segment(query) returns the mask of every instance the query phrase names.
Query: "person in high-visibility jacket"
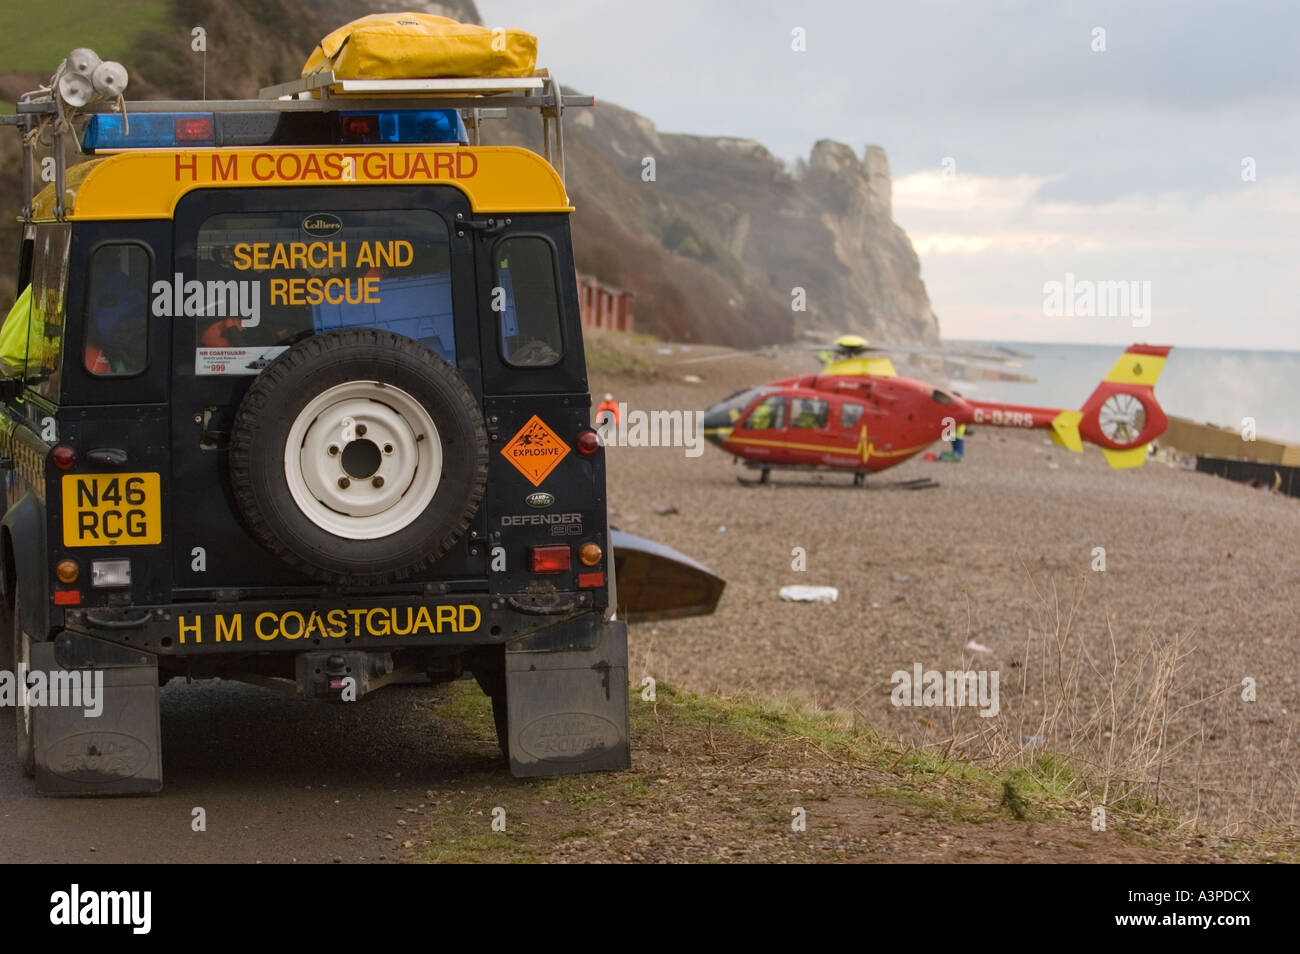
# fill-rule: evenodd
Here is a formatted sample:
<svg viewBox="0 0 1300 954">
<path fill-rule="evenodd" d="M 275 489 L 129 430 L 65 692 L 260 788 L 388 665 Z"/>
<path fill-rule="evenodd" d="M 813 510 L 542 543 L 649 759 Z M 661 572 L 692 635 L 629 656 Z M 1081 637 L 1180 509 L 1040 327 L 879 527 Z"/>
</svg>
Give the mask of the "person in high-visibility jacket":
<svg viewBox="0 0 1300 954">
<path fill-rule="evenodd" d="M 0 330 L 0 360 L 4 365 L 0 372 L 10 376 L 22 373 L 26 362 L 32 298 L 32 287 L 29 283 L 20 294 L 11 308 Z"/>
<path fill-rule="evenodd" d="M 952 450 L 958 461 L 962 459 L 964 455 L 964 447 L 966 431 L 966 424 L 957 424 L 955 436 L 952 442 Z"/>
<path fill-rule="evenodd" d="M 773 406 L 770 400 L 764 400 L 753 409 L 746 425 L 749 429 L 758 430 L 770 429 L 773 425 Z"/>
<path fill-rule="evenodd" d="M 36 296 L 30 283 L 19 295 L 0 329 L 0 354 L 4 367 L 1 371 L 10 375 L 23 375 L 29 379 L 44 379 L 57 365 L 62 343 L 62 325 L 47 323 L 47 315 L 61 316 L 63 302 L 53 299 L 53 293 L 47 290 L 44 297 Z"/>
<path fill-rule="evenodd" d="M 619 412 L 617 403 L 615 402 L 612 394 L 607 392 L 597 410 L 596 419 L 598 425 L 605 419 L 605 415 L 608 414 L 611 423 L 617 424 L 619 420 Z"/>
</svg>

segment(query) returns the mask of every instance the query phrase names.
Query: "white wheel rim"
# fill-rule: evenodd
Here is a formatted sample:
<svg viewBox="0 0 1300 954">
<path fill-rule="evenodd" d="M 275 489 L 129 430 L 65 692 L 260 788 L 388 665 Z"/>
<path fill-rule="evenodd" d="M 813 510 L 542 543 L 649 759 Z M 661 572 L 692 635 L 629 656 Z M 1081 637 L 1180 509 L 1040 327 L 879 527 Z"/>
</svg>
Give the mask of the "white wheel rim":
<svg viewBox="0 0 1300 954">
<path fill-rule="evenodd" d="M 284 470 L 290 493 L 303 514 L 318 528 L 346 539 L 376 539 L 394 534 L 412 523 L 427 507 L 441 482 L 442 450 L 439 434 L 430 415 L 409 393 L 378 381 L 354 381 L 330 387 L 311 400 L 298 415 L 289 432 L 284 451 Z"/>
</svg>

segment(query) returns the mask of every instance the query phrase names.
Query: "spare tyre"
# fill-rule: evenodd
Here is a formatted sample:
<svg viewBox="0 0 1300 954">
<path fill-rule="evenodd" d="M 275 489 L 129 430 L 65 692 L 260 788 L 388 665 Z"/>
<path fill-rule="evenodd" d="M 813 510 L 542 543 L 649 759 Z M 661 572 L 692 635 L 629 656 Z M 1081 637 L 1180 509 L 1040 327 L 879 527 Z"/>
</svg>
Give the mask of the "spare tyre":
<svg viewBox="0 0 1300 954">
<path fill-rule="evenodd" d="M 311 336 L 280 355 L 254 380 L 240 405 L 230 434 L 229 471 L 235 501 L 254 539 L 284 563 L 320 581 L 361 585 L 403 581 L 436 561 L 465 533 L 484 493 L 488 459 L 487 438 L 477 401 L 455 368 L 414 340 L 378 329 L 343 329 Z"/>
</svg>

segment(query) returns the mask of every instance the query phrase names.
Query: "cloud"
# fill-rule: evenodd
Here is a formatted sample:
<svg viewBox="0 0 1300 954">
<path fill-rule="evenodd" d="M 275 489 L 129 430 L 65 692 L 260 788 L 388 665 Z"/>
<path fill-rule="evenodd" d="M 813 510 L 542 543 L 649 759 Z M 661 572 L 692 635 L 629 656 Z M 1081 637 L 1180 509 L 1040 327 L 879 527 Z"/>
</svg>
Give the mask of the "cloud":
<svg viewBox="0 0 1300 954">
<path fill-rule="evenodd" d="M 1131 322 L 1079 318 L 1047 318 L 1043 313 L 1043 284 L 1073 274 L 1078 280 L 1150 282 L 1153 306 L 1152 324 L 1141 336 L 1186 345 L 1300 349 L 1300 305 L 1280 278 L 1300 256 L 1300 173 L 1268 183 L 1243 183 L 1234 191 L 1207 196 L 1195 191 L 1173 190 L 1114 200 L 1101 205 L 1040 200 L 1037 179 L 969 176 L 946 180 L 938 173 L 917 173 L 896 182 L 894 213 L 921 255 L 925 280 L 945 336 L 1123 343 L 1133 337 Z"/>
<path fill-rule="evenodd" d="M 946 334 L 978 335 L 981 328 L 1045 329 L 1035 288 L 1068 270 L 1097 277 L 1146 276 L 1155 283 L 1154 301 L 1174 342 L 1300 348 L 1300 317 L 1291 289 L 1300 223 L 1295 189 L 1300 173 L 1300 5 L 1288 0 L 1152 0 L 1054 4 L 1031 0 L 912 0 L 885 5 L 832 0 L 662 0 L 654 5 L 591 1 L 479 0 L 485 21 L 526 27 L 540 34 L 540 60 L 566 82 L 650 117 L 661 130 L 756 139 L 787 161 L 807 154 L 819 138 L 885 146 L 895 175 L 895 213 L 921 254 L 923 275 Z M 1095 324 L 1079 330 L 1072 340 L 1124 341 L 1125 335 Z M 807 51 L 790 49 L 794 28 L 806 31 Z M 957 177 L 943 185 L 944 159 L 955 161 Z M 1246 161 L 1255 169 L 1256 182 L 1242 181 Z M 1105 30 L 1105 51 L 1095 50 L 1098 27 Z"/>
</svg>

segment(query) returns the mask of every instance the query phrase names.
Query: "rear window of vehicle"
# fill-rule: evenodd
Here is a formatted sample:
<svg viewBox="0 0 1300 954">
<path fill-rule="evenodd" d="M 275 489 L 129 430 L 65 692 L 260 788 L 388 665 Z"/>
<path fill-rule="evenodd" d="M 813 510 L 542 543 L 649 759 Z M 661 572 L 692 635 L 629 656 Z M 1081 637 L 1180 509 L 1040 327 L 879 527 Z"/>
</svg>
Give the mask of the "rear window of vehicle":
<svg viewBox="0 0 1300 954">
<path fill-rule="evenodd" d="M 492 291 L 492 308 L 500 314 L 501 354 L 506 363 L 516 367 L 542 367 L 556 365 L 563 353 L 554 249 L 550 242 L 539 236 L 515 236 L 498 241 L 494 250 L 494 287 Z"/>
<path fill-rule="evenodd" d="M 184 315 L 198 320 L 195 374 L 255 374 L 281 352 L 308 335 L 341 328 L 378 327 L 420 341 L 449 363 L 456 364 L 448 231 L 441 217 L 428 210 L 300 211 L 228 212 L 209 217 L 200 228 L 197 241 L 197 282 L 188 284 L 174 301 Z"/>
<path fill-rule="evenodd" d="M 98 376 L 131 376 L 144 371 L 148 362 L 148 337 L 150 270 L 150 255 L 142 245 L 131 243 L 116 243 L 98 246 L 92 254 L 89 264 L 89 280 L 85 305 L 84 362 L 87 371 Z"/>
<path fill-rule="evenodd" d="M 58 400 L 60 386 L 69 262 L 70 228 L 66 225 L 51 225 L 38 228 L 34 249 L 30 312 L 27 329 L 26 367 L 25 372 L 28 383 L 42 396 L 52 401 Z"/>
</svg>

